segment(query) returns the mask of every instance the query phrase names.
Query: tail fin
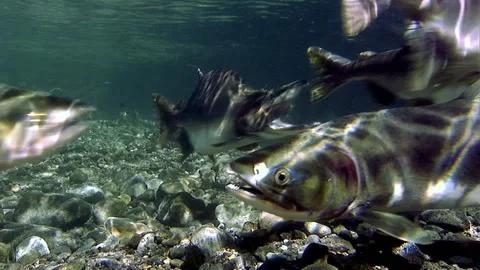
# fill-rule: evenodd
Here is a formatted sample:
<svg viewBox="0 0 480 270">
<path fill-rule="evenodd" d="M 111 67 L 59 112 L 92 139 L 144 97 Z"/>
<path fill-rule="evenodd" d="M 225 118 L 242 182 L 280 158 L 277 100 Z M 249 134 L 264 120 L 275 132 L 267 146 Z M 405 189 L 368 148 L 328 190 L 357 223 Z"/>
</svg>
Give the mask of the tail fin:
<svg viewBox="0 0 480 270">
<path fill-rule="evenodd" d="M 341 10 L 342 24 L 343 31 L 346 36 L 355 36 L 368 27 L 373 20 L 376 19 L 379 14 L 390 6 L 391 0 L 342 0 Z"/>
<path fill-rule="evenodd" d="M 181 161 L 183 162 L 188 156 L 194 152 L 194 149 L 190 142 L 187 132 L 183 128 L 178 125 L 177 118 L 177 113 L 184 109 L 185 103 L 184 101 L 174 104 L 170 102 L 165 98 L 155 93 L 151 95 L 153 96 L 154 103 L 157 108 L 159 114 L 160 124 L 160 141 L 162 148 L 168 140 L 175 140 L 179 145 L 181 149 L 182 155 Z"/>
<path fill-rule="evenodd" d="M 311 64 L 315 70 L 317 77 L 312 87 L 311 94 L 311 102 L 315 103 L 320 101 L 326 97 L 339 87 L 348 82 L 347 69 L 347 65 L 351 63 L 351 61 L 347 59 L 329 52 L 319 47 L 309 47 L 307 52 Z"/>
</svg>

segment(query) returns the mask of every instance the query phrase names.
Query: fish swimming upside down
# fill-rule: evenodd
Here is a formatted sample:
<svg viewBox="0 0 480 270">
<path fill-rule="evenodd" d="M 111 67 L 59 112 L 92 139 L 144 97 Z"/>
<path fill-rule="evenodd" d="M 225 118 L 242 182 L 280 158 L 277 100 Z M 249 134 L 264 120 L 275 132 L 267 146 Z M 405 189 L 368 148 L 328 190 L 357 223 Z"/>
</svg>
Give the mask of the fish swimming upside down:
<svg viewBox="0 0 480 270">
<path fill-rule="evenodd" d="M 278 89 L 262 91 L 253 90 L 247 87 L 238 73 L 230 70 L 214 70 L 204 74 L 198 69 L 199 76 L 196 87 L 187 102 L 182 101 L 176 104 L 172 104 L 166 99 L 157 94 L 153 94 L 154 101 L 159 113 L 161 141 L 175 140 L 179 143 L 184 159 L 194 152 L 204 155 L 211 155 L 231 149 L 251 149 L 259 143 L 291 137 L 307 127 L 303 125 L 293 125 L 285 123 L 280 119 L 288 115 L 294 100 L 307 85 L 306 81 L 296 81 L 283 86 Z"/>
<path fill-rule="evenodd" d="M 384 10 L 393 5 L 403 10 L 409 22 L 404 33 L 404 47 L 380 53 L 367 51 L 360 54 L 357 60 L 351 60 L 332 53 L 320 47 L 310 47 L 307 52 L 317 74 L 317 80 L 312 90 L 312 101 L 317 102 L 325 98 L 336 89 L 350 81 L 359 80 L 366 81 L 373 95 L 380 104 L 389 105 L 397 98 L 408 100 L 414 105 L 421 105 L 447 102 L 456 98 L 469 89 L 471 85 L 480 79 L 480 0 L 434 0 L 430 1 L 414 0 L 342 0 L 342 20 L 345 34 L 351 36 L 356 35 L 364 29 Z"/>
<path fill-rule="evenodd" d="M 385 233 L 403 240 L 423 244 L 433 243 L 428 233 L 400 214 L 406 212 L 445 208 L 461 208 L 480 205 L 480 87 L 476 87 L 475 93 L 469 93 L 448 103 L 417 107 L 404 107 L 350 115 L 318 125 L 287 142 L 253 152 L 232 162 L 229 167 L 248 185 L 241 187 L 228 184 L 227 189 L 239 199 L 260 209 L 291 220 L 322 222 L 335 219 L 356 217 L 374 226 Z"/>
<path fill-rule="evenodd" d="M 57 147 L 66 143 L 72 140 L 88 127 L 88 123 L 81 119 L 86 113 L 94 111 L 94 108 L 76 100 L 54 96 L 44 92 L 29 91 L 4 84 L 0 84 L 0 169 L 7 169 L 28 162 L 35 161 L 52 153 Z"/>
</svg>

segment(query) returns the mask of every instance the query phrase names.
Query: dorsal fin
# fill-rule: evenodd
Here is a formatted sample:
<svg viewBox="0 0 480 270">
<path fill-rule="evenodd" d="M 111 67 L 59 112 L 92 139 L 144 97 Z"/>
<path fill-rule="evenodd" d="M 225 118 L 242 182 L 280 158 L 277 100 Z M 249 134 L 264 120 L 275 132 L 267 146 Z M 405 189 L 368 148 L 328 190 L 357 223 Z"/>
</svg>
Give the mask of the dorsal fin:
<svg viewBox="0 0 480 270">
<path fill-rule="evenodd" d="M 202 78 L 204 75 L 200 68 L 197 66 L 192 64 L 188 64 L 188 66 L 190 66 L 196 68 L 198 76 L 200 77 L 198 78 Z"/>
</svg>

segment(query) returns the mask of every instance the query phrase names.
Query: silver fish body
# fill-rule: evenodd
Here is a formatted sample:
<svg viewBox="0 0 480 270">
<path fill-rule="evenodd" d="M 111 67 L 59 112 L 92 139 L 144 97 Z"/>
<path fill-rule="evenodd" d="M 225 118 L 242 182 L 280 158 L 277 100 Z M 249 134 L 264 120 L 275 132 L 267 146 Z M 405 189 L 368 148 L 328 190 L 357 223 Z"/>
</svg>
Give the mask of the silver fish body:
<svg viewBox="0 0 480 270">
<path fill-rule="evenodd" d="M 371 89 L 380 103 L 388 105 L 396 97 L 414 102 L 443 103 L 456 98 L 469 89 L 469 86 L 480 79 L 480 15 L 480 2 L 476 0 L 426 1 L 414 0 L 342 0 L 342 18 L 344 25 L 344 30 L 347 35 L 355 35 L 365 28 L 385 9 L 392 5 L 396 6 L 405 11 L 409 22 L 404 34 L 405 43 L 402 48 L 380 53 L 366 52 L 362 53 L 357 60 L 353 61 L 331 53 L 321 48 L 311 47 L 308 52 L 311 61 L 318 73 L 318 81 L 312 92 L 312 101 L 316 102 L 326 97 L 337 88 L 351 81 L 358 80 L 363 80 L 368 82 Z"/>
<path fill-rule="evenodd" d="M 88 122 L 82 121 L 82 117 L 89 112 L 94 111 L 94 108 L 83 103 L 77 100 L 53 96 L 48 93 L 29 91 L 4 84 L 0 84 L 0 169 L 7 169 L 24 163 L 38 160 L 52 153 L 60 146 L 72 140 L 88 127 Z"/>
<path fill-rule="evenodd" d="M 249 149 L 262 142 L 286 138 L 305 128 L 303 125 L 293 125 L 285 123 L 280 119 L 288 115 L 294 100 L 300 92 L 308 84 L 304 81 L 296 81 L 273 90 L 259 91 L 247 88 L 238 73 L 230 70 L 214 70 L 205 74 L 200 72 L 196 87 L 189 100 L 173 105 L 158 94 L 154 94 L 154 101 L 159 112 L 162 141 L 175 140 L 180 144 L 184 159 L 194 152 L 204 155 L 211 155 L 231 149 Z"/>
<path fill-rule="evenodd" d="M 342 218 L 357 217 L 373 225 L 383 232 L 403 240 L 424 244 L 432 243 L 430 236 L 417 225 L 398 213 L 443 208 L 461 208 L 480 205 L 480 96 L 478 87 L 475 91 L 447 103 L 420 107 L 407 107 L 350 115 L 317 126 L 299 135 L 292 140 L 273 147 L 262 149 L 240 158 L 230 164 L 232 170 L 248 184 L 244 187 L 228 186 L 228 190 L 238 198 L 260 209 L 289 219 L 305 221 L 324 221 Z"/>
</svg>

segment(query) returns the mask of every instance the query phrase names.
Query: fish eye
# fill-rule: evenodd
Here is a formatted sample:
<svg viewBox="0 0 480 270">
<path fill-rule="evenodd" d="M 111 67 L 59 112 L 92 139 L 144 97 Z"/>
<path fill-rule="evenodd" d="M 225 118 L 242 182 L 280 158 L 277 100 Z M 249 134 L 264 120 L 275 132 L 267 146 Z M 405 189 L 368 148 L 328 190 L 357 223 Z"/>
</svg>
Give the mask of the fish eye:
<svg viewBox="0 0 480 270">
<path fill-rule="evenodd" d="M 287 184 L 290 180 L 290 173 L 287 169 L 283 168 L 281 168 L 275 173 L 274 178 L 275 183 L 279 185 L 283 185 Z"/>
</svg>

